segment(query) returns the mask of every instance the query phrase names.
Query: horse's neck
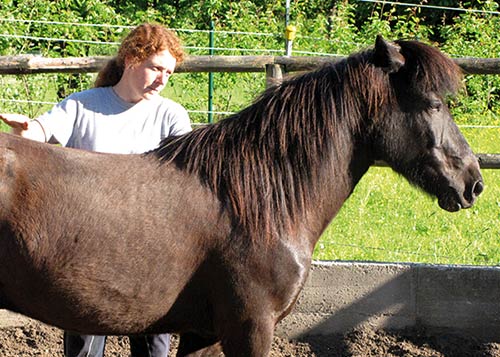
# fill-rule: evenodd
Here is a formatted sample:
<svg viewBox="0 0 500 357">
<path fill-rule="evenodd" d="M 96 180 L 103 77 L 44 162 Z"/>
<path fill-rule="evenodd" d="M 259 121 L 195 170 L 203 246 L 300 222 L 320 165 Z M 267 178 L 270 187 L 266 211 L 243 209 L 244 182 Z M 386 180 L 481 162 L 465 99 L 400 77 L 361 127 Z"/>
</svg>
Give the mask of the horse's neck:
<svg viewBox="0 0 500 357">
<path fill-rule="evenodd" d="M 320 189 L 317 196 L 317 202 L 307 216 L 314 217 L 311 221 L 311 231 L 314 232 L 310 237 L 311 246 L 313 247 L 319 239 L 321 234 L 331 222 L 337 214 L 342 206 L 349 197 L 362 176 L 366 173 L 371 164 L 368 152 L 364 149 L 354 148 L 351 152 L 346 152 L 344 157 L 340 160 L 332 156 L 329 160 L 325 160 L 322 175 L 318 182 Z"/>
</svg>

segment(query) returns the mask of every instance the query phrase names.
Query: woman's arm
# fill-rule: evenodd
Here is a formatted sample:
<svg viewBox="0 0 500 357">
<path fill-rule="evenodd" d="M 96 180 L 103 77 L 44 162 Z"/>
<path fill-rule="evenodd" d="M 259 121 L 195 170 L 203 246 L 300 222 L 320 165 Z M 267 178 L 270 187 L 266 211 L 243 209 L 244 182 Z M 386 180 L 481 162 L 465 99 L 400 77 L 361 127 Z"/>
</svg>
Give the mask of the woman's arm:
<svg viewBox="0 0 500 357">
<path fill-rule="evenodd" d="M 18 114 L 0 114 L 0 119 L 5 123 L 11 127 L 11 133 L 33 140 L 44 142 L 46 142 L 46 138 L 44 130 L 40 123 L 36 120 L 32 120 L 28 117 L 24 115 Z"/>
</svg>

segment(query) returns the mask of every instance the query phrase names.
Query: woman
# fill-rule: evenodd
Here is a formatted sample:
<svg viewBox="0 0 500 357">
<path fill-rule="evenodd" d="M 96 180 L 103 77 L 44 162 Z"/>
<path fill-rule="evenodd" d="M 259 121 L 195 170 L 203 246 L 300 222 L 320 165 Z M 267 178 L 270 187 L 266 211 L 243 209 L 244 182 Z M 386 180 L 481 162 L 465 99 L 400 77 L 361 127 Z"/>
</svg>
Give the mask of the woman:
<svg viewBox="0 0 500 357">
<path fill-rule="evenodd" d="M 176 64 L 183 60 L 184 54 L 179 39 L 171 32 L 159 25 L 142 24 L 131 31 L 123 41 L 116 56 L 99 72 L 94 88 L 73 94 L 53 107 L 50 111 L 33 120 L 23 115 L 15 114 L 0 114 L 0 118 L 11 127 L 13 133 L 34 140 L 60 144 L 64 146 L 95 151 L 113 153 L 141 153 L 155 148 L 163 138 L 172 135 L 181 135 L 191 130 L 188 114 L 182 106 L 159 95 L 174 71 Z M 69 357 L 90 356 L 103 356 L 106 336 L 77 335 L 66 331 L 64 337 L 65 355 Z M 130 337 L 131 356 L 167 357 L 169 349 L 170 336 L 166 334 Z"/>
</svg>

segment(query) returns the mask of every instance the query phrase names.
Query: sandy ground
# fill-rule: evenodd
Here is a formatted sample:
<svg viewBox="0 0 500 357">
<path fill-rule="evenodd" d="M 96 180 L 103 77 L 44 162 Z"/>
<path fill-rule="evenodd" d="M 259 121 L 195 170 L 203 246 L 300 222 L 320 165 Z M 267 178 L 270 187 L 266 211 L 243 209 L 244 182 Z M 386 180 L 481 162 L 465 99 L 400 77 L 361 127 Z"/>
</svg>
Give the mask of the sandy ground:
<svg viewBox="0 0 500 357">
<path fill-rule="evenodd" d="M 431 334 L 424 330 L 411 329 L 403 331 L 376 331 L 365 329 L 358 329 L 342 335 L 315 336 L 299 341 L 290 341 L 278 338 L 274 339 L 271 356 L 275 357 L 280 356 L 298 357 L 313 356 L 354 356 L 358 357 L 377 356 L 388 357 L 392 356 L 449 357 L 466 357 L 470 356 L 485 357 L 500 357 L 500 344 L 483 342 L 477 340 L 469 336 L 451 333 L 439 334 Z M 34 321 L 30 321 L 22 326 L 0 328 L 0 357 L 30 357 L 34 356 L 53 357 L 62 357 L 62 332 L 58 329 Z M 107 357 L 128 356 L 128 338 L 113 336 L 108 339 L 105 355 Z M 173 336 L 171 356 L 175 356 L 175 347 L 177 343 L 177 337 Z"/>
</svg>

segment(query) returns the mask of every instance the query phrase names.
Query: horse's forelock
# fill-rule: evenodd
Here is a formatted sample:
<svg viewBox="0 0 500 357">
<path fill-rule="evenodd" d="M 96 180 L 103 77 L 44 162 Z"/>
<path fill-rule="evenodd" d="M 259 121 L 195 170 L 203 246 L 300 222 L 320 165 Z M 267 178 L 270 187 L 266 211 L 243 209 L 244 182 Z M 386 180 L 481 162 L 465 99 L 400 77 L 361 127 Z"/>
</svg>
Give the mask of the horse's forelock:
<svg viewBox="0 0 500 357">
<path fill-rule="evenodd" d="M 436 48 L 417 41 L 395 41 L 400 45 L 402 55 L 406 58 L 405 71 L 410 77 L 407 82 L 412 84 L 421 91 L 437 93 L 443 97 L 450 95 L 455 95 L 463 85 L 461 68 L 450 58 L 445 55 Z"/>
</svg>

